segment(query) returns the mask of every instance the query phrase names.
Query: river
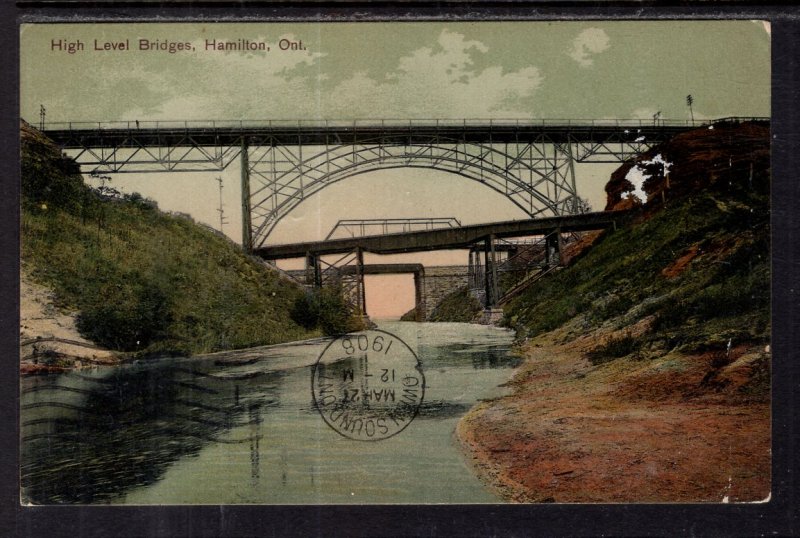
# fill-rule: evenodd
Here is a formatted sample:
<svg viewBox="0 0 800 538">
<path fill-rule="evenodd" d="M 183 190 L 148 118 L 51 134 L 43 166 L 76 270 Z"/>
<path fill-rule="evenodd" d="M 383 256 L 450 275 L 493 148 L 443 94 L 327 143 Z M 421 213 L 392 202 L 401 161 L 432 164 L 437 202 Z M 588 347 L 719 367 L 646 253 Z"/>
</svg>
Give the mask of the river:
<svg viewBox="0 0 800 538">
<path fill-rule="evenodd" d="M 383 322 L 378 327 L 399 337 L 418 355 L 425 377 L 426 393 L 418 415 L 408 427 L 389 439 L 372 442 L 349 440 L 327 425 L 314 406 L 311 391 L 311 367 L 328 342 L 324 339 L 192 358 L 178 358 L 22 379 L 21 410 L 22 501 L 37 504 L 84 504 L 88 503 L 153 504 L 488 503 L 500 500 L 474 476 L 454 438 L 455 423 L 479 400 L 498 396 L 519 359 L 508 353 L 514 335 L 507 330 L 479 325 Z"/>
</svg>

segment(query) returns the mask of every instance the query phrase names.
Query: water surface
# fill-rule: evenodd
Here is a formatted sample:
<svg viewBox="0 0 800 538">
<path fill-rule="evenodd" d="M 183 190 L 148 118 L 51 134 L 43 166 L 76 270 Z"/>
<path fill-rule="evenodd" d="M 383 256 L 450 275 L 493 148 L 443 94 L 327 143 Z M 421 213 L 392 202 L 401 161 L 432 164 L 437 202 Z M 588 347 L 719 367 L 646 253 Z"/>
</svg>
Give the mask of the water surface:
<svg viewBox="0 0 800 538">
<path fill-rule="evenodd" d="M 22 469 L 23 501 L 39 504 L 70 503 L 187 504 L 280 503 L 470 503 L 499 501 L 470 471 L 453 436 L 457 420 L 480 399 L 495 397 L 518 360 L 507 353 L 513 337 L 510 331 L 477 325 L 386 322 L 379 326 L 403 339 L 417 353 L 425 373 L 426 395 L 418 416 L 401 434 L 379 442 L 349 440 L 328 427 L 314 407 L 311 391 L 311 366 L 328 341 L 322 340 L 241 351 L 201 358 L 168 359 L 110 368 L 22 379 Z"/>
</svg>

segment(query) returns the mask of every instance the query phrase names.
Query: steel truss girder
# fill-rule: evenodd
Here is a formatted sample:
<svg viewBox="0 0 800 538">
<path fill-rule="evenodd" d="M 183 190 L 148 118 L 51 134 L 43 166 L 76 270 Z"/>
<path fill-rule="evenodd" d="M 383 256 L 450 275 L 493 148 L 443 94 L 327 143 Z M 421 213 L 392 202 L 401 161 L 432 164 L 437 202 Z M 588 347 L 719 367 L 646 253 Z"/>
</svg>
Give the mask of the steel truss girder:
<svg viewBox="0 0 800 538">
<path fill-rule="evenodd" d="M 242 148 L 247 148 L 247 181 L 252 188 L 243 208 L 251 218 L 244 240 L 250 248 L 262 245 L 279 220 L 300 203 L 326 186 L 349 177 L 375 170 L 404 167 L 427 168 L 451 172 L 484 184 L 505 196 L 530 217 L 573 213 L 576 199 L 574 163 L 617 163 L 642 153 L 657 143 L 692 126 L 649 125 L 643 122 L 609 124 L 568 122 L 563 125 L 495 125 L 443 124 L 395 126 L 388 125 L 326 125 L 320 128 L 264 126 L 257 127 L 187 126 L 180 128 L 161 126 L 140 129 L 129 122 L 125 129 L 109 129 L 104 124 L 92 129 L 69 129 L 47 131 L 62 147 L 75 151 L 77 162 L 86 169 L 99 173 L 124 173 L 220 171 L 242 155 Z"/>
<path fill-rule="evenodd" d="M 415 218 L 406 218 L 366 219 L 340 219 L 324 239 L 333 239 L 340 232 L 349 237 L 353 237 L 376 234 L 370 230 L 377 230 L 379 234 L 401 233 L 419 230 L 427 230 L 436 228 L 461 227 L 460 221 L 454 217 L 423 217 Z"/>
<path fill-rule="evenodd" d="M 143 142 L 133 134 L 116 141 L 113 146 L 102 145 L 93 140 L 89 141 L 77 134 L 63 142 L 63 146 L 73 148 L 76 152 L 73 156 L 78 164 L 97 173 L 133 173 L 222 171 L 239 156 L 240 147 L 222 144 L 216 145 L 209 145 L 197 140 L 190 134 L 171 140 L 169 145 L 151 141 Z"/>
<path fill-rule="evenodd" d="M 60 140 L 61 145 L 77 152 L 73 155 L 79 164 L 100 173 L 194 172 L 223 170 L 239 156 L 239 146 L 227 144 L 220 140 L 218 144 L 211 145 L 189 133 L 178 138 L 173 136 L 167 141 L 140 140 L 134 130 L 123 137 L 115 139 L 113 145 L 104 145 L 93 138 L 82 136 L 78 131 Z M 606 132 L 602 137 L 576 134 L 566 135 L 567 140 L 559 142 L 547 135 L 539 135 L 535 143 L 549 143 L 571 144 L 575 147 L 574 158 L 577 162 L 612 163 L 620 162 L 644 152 L 661 139 L 643 140 L 636 132 Z M 275 136 L 249 137 L 251 148 L 261 143 L 281 147 L 284 151 L 290 147 Z M 297 155 L 290 152 L 283 157 L 296 159 Z M 340 146 L 342 137 L 331 137 Z M 384 136 L 379 138 L 384 144 L 391 140 Z M 361 146 L 365 141 L 358 141 Z"/>
<path fill-rule="evenodd" d="M 261 246 L 279 221 L 304 200 L 331 184 L 350 177 L 372 171 L 393 168 L 425 168 L 446 171 L 480 182 L 505 196 L 532 218 L 541 215 L 571 214 L 577 193 L 575 189 L 572 151 L 569 143 L 557 143 L 541 135 L 530 140 L 498 143 L 480 143 L 434 136 L 424 142 L 382 137 L 355 143 L 304 147 L 298 144 L 292 147 L 279 144 L 276 140 L 267 138 L 250 141 L 251 149 L 249 156 L 251 185 L 252 245 Z"/>
<path fill-rule="evenodd" d="M 647 141 L 646 137 L 635 133 L 610 133 L 603 138 L 591 139 L 572 136 L 570 142 L 574 147 L 574 157 L 576 162 L 587 163 L 604 163 L 611 164 L 625 161 L 649 150 L 657 141 Z"/>
</svg>

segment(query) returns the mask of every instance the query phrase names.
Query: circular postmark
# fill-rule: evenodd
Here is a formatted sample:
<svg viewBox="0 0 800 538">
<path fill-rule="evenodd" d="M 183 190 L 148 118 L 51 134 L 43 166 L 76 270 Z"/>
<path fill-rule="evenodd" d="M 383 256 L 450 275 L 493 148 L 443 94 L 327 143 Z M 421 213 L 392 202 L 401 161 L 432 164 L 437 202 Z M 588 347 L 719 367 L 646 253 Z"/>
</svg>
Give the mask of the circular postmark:
<svg viewBox="0 0 800 538">
<path fill-rule="evenodd" d="M 315 406 L 326 423 L 342 436 L 358 441 L 378 441 L 394 436 L 407 427 L 417 415 L 425 394 L 425 379 L 419 360 L 411 348 L 397 336 L 382 330 L 372 329 L 337 337 L 326 346 L 312 369 L 312 393 Z"/>
</svg>

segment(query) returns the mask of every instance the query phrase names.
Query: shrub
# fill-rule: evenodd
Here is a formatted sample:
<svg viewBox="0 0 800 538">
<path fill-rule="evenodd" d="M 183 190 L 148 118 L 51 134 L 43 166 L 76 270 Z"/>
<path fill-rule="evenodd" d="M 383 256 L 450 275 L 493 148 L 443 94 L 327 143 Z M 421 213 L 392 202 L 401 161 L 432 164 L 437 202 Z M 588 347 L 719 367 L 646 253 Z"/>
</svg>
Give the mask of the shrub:
<svg viewBox="0 0 800 538">
<path fill-rule="evenodd" d="M 587 354 L 589 361 L 594 365 L 596 365 L 612 361 L 613 359 L 624 357 L 638 350 L 639 345 L 636 339 L 629 334 L 618 337 L 609 339 L 606 343 L 598 347 Z"/>
<path fill-rule="evenodd" d="M 317 327 L 319 322 L 319 302 L 318 293 L 308 292 L 296 300 L 291 309 L 290 314 L 291 319 L 296 323 L 307 330 L 311 330 Z"/>
<path fill-rule="evenodd" d="M 140 286 L 127 293 L 123 290 L 103 296 L 100 301 L 82 310 L 77 318 L 77 326 L 82 335 L 103 346 L 124 351 L 132 351 L 145 348 L 158 339 L 166 330 L 171 320 L 170 310 L 166 296 L 160 289 L 150 286 Z"/>
<path fill-rule="evenodd" d="M 291 319 L 300 326 L 308 330 L 320 328 L 325 335 L 331 336 L 346 333 L 351 326 L 350 319 L 352 314 L 351 309 L 342 296 L 338 289 L 330 288 L 322 288 L 309 291 L 296 300 L 290 312 Z"/>
</svg>

